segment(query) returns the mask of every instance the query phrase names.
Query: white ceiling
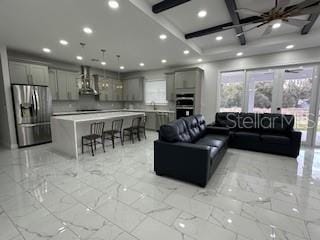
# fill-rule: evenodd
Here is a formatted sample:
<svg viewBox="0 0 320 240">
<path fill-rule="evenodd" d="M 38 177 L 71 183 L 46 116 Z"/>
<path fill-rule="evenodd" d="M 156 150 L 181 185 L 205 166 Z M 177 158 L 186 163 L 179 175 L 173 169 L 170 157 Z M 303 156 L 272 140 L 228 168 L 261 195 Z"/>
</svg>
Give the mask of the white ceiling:
<svg viewBox="0 0 320 240">
<path fill-rule="evenodd" d="M 150 7 L 161 0 L 119 0 L 120 8 L 115 11 L 106 6 L 105 0 L 30 0 L 26 1 L 16 0 L 0 0 L 0 41 L 11 48 L 41 55 L 47 55 L 42 53 L 41 48 L 46 47 L 53 49 L 50 58 L 78 63 L 75 59 L 75 55 L 84 55 L 79 45 L 81 41 L 88 43 L 85 52 L 86 64 L 98 67 L 102 66 L 98 63 L 93 63 L 88 59 L 101 57 L 100 49 L 104 47 L 107 51 L 107 69 L 118 70 L 115 54 L 121 54 L 121 65 L 125 66 L 127 71 L 141 70 L 139 63 L 144 61 L 145 67 L 141 69 L 149 69 L 164 68 L 161 59 L 167 59 L 167 66 L 190 64 L 195 63 L 200 56 L 205 61 L 234 58 L 236 52 L 243 51 L 245 56 L 274 52 L 284 51 L 286 45 L 295 44 L 295 49 L 320 46 L 320 23 L 318 19 L 310 34 L 304 36 L 300 35 L 300 29 L 290 26 L 284 25 L 267 38 L 261 38 L 262 28 L 246 34 L 247 46 L 240 46 L 233 29 L 218 34 L 214 34 L 188 40 L 183 39 L 184 34 L 190 32 L 217 25 L 231 21 L 224 0 L 194 0 L 159 14 L 153 14 Z M 259 0 L 236 0 L 238 7 L 249 7 L 254 10 L 265 11 L 273 7 L 273 1 Z M 95 32 L 90 36 L 86 36 L 82 31 L 83 26 L 90 26 Z M 203 19 L 197 18 L 197 12 L 202 9 L 206 9 L 208 13 L 207 17 Z M 63 48 L 59 43 L 59 39 L 67 39 L 71 45 Z M 164 41 L 158 40 L 161 33 L 168 34 L 168 39 Z M 225 39 L 219 43 L 214 39 L 218 35 L 222 35 Z M 182 53 L 184 49 L 188 49 L 192 52 L 187 57 Z M 302 0 L 291 0 L 292 5 Z"/>
</svg>

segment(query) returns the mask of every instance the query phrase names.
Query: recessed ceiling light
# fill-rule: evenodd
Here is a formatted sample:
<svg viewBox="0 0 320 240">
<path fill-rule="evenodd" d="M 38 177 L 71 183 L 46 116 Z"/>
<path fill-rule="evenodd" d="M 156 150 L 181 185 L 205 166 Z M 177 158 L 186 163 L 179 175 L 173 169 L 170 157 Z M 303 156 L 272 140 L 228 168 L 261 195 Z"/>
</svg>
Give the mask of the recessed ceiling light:
<svg viewBox="0 0 320 240">
<path fill-rule="evenodd" d="M 106 65 L 107 64 L 104 60 L 103 62 L 102 60 L 101 65 Z"/>
<path fill-rule="evenodd" d="M 51 49 L 47 48 L 43 48 L 42 51 L 46 53 L 51 53 Z"/>
<path fill-rule="evenodd" d="M 162 34 L 158 37 L 162 40 L 163 40 L 167 39 L 167 35 L 163 34 Z"/>
<path fill-rule="evenodd" d="M 207 11 L 206 10 L 202 10 L 198 12 L 198 16 L 199 18 L 203 18 L 207 16 Z"/>
<path fill-rule="evenodd" d="M 76 56 L 76 59 L 79 60 L 83 60 L 83 57 L 81 56 Z"/>
<path fill-rule="evenodd" d="M 243 52 L 239 52 L 235 55 L 239 56 L 243 56 Z"/>
<path fill-rule="evenodd" d="M 163 63 L 167 63 L 167 60 L 166 59 L 162 59 L 161 62 Z"/>
<path fill-rule="evenodd" d="M 59 41 L 61 45 L 64 45 L 65 46 L 69 44 L 68 41 L 62 39 L 62 40 Z"/>
<path fill-rule="evenodd" d="M 88 34 L 92 34 L 93 32 L 93 30 L 92 29 L 88 27 L 84 27 L 83 30 L 84 33 Z"/>
<path fill-rule="evenodd" d="M 223 36 L 218 36 L 217 35 L 216 40 L 219 41 L 223 40 Z"/>
<path fill-rule="evenodd" d="M 288 45 L 287 44 L 286 49 L 290 49 L 294 48 L 294 45 L 290 44 L 292 45 Z"/>
<path fill-rule="evenodd" d="M 204 60 L 200 58 L 196 61 L 201 62 Z"/>
<path fill-rule="evenodd" d="M 183 54 L 184 53 L 186 55 L 187 55 L 191 52 L 188 50 L 184 50 Z"/>
<path fill-rule="evenodd" d="M 142 67 L 146 65 L 142 62 L 140 64 L 138 64 Z"/>
<path fill-rule="evenodd" d="M 120 66 L 120 69 L 123 70 L 126 68 L 124 66 Z"/>
<path fill-rule="evenodd" d="M 119 7 L 119 3 L 115 0 L 109 0 L 108 3 L 109 7 L 113 9 L 118 9 Z"/>
</svg>

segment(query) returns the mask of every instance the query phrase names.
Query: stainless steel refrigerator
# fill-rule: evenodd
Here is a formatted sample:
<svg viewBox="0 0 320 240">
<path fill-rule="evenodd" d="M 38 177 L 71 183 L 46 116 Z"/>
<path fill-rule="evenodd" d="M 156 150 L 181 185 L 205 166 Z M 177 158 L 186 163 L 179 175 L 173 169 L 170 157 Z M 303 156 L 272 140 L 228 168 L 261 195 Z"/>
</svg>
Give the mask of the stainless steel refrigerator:
<svg viewBox="0 0 320 240">
<path fill-rule="evenodd" d="M 49 142 L 51 141 L 51 137 L 50 118 L 52 114 L 52 99 L 50 91 L 48 87 L 42 86 L 27 85 L 14 84 L 12 87 L 16 126 L 17 138 L 19 147 L 29 146 Z"/>
</svg>

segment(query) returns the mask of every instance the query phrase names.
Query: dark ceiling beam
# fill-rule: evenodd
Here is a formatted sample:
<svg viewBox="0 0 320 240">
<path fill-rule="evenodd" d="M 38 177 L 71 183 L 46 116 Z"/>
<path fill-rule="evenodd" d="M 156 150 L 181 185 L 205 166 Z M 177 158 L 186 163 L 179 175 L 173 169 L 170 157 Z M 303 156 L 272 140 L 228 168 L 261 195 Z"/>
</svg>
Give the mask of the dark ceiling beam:
<svg viewBox="0 0 320 240">
<path fill-rule="evenodd" d="M 309 33 L 311 29 L 317 20 L 319 16 L 319 14 L 311 14 L 308 19 L 311 22 L 309 23 L 303 27 L 301 31 L 301 35 L 305 35 Z"/>
<path fill-rule="evenodd" d="M 188 39 L 199 37 L 224 31 L 227 30 L 224 28 L 229 27 L 234 25 L 233 22 L 229 22 L 223 24 L 208 28 L 197 31 L 191 33 L 185 34 L 185 38 Z M 260 17 L 252 16 L 254 17 L 249 17 L 242 19 L 239 20 L 239 24 L 243 24 L 261 20 L 261 18 Z"/>
<path fill-rule="evenodd" d="M 237 10 L 237 6 L 236 5 L 235 0 L 225 0 L 229 14 L 232 20 L 233 25 L 238 25 L 240 24 L 240 20 L 239 15 L 235 10 Z M 241 45 L 246 45 L 246 40 L 244 34 L 238 36 L 238 38 L 240 42 Z M 237 27 L 235 28 L 236 34 L 239 34 L 243 32 L 243 28 L 241 27 Z"/>
<path fill-rule="evenodd" d="M 223 24 L 208 28 L 185 34 L 185 38 L 188 39 L 200 37 L 207 35 L 212 34 L 226 30 L 225 27 L 229 27 L 235 24 L 232 23 L 234 22 L 229 22 L 224 24 Z M 254 16 L 245 18 L 239 20 L 240 25 L 241 24 L 253 22 L 258 22 L 262 20 L 262 18 L 257 16 Z M 285 11 L 287 11 L 291 9 L 296 7 L 298 5 L 292 5 L 285 8 Z"/>
<path fill-rule="evenodd" d="M 157 14 L 159 13 L 175 7 L 177 6 L 185 3 L 190 1 L 192 0 L 164 0 L 152 6 L 152 9 L 153 13 Z"/>
</svg>

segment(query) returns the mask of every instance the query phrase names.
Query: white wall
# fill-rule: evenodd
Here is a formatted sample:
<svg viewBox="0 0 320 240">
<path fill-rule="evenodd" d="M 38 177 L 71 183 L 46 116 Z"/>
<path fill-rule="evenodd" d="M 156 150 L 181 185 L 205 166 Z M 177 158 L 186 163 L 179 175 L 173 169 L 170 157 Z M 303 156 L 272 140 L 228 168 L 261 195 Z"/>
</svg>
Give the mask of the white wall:
<svg viewBox="0 0 320 240">
<path fill-rule="evenodd" d="M 0 102 L 1 106 L 0 129 L 1 129 L 0 134 L 0 143 L 5 146 L 11 148 L 16 148 L 17 144 L 15 130 L 15 121 L 14 117 L 12 100 L 10 80 L 9 73 L 8 61 L 7 50 L 5 46 L 0 46 L 1 67 L 0 86 L 0 93 L 1 97 Z"/>
</svg>

